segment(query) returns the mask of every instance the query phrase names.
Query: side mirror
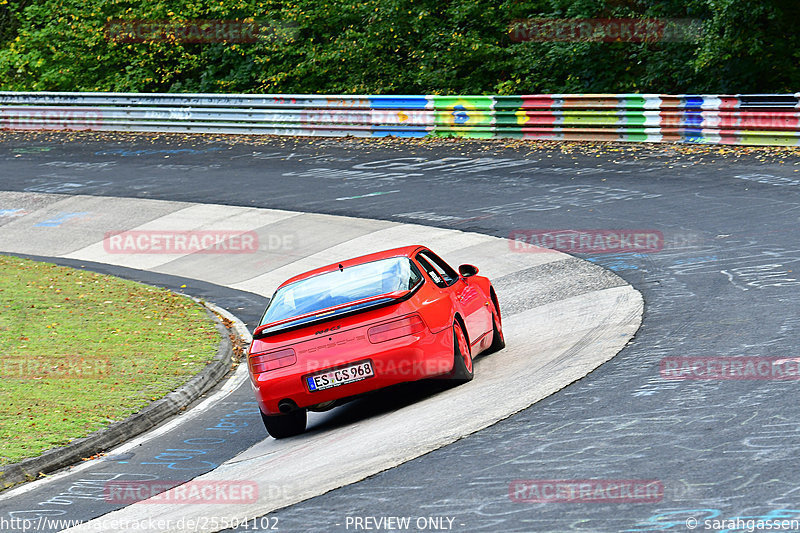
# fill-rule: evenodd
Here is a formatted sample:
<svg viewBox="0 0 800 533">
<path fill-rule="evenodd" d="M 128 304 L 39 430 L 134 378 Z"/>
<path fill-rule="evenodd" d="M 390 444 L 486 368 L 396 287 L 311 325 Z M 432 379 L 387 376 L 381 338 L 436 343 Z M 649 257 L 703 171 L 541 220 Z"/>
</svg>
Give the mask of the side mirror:
<svg viewBox="0 0 800 533">
<path fill-rule="evenodd" d="M 468 264 L 463 264 L 458 267 L 459 274 L 465 278 L 470 277 L 475 275 L 479 272 L 478 268 L 472 265 Z"/>
</svg>

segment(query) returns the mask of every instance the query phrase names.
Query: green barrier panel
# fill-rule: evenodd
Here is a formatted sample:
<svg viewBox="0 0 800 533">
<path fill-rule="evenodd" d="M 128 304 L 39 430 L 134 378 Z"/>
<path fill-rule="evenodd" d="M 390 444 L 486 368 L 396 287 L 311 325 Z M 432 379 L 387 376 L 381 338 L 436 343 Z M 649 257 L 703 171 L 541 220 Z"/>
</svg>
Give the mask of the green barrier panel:
<svg viewBox="0 0 800 533">
<path fill-rule="evenodd" d="M 439 131 L 439 127 L 466 128 L 474 126 L 491 126 L 494 122 L 494 113 L 493 109 L 494 99 L 490 96 L 433 96 L 433 107 L 436 111 L 434 118 L 434 131 Z M 475 135 L 484 135 L 476 133 Z"/>
<path fill-rule="evenodd" d="M 522 109 L 523 105 L 523 99 L 518 96 L 494 96 L 494 109 L 497 110 L 501 109 L 504 110 L 514 110 L 514 111 Z"/>
<path fill-rule="evenodd" d="M 745 130 L 737 132 L 739 139 L 739 144 L 778 146 L 800 146 L 800 134 L 796 132 L 752 131 Z"/>
<path fill-rule="evenodd" d="M 434 137 L 450 137 L 473 138 L 487 139 L 495 137 L 495 128 L 489 127 L 471 127 L 449 126 L 442 126 L 436 125 L 432 134 Z"/>
<path fill-rule="evenodd" d="M 569 112 L 561 113 L 561 119 L 559 123 L 565 126 L 614 126 L 620 124 L 620 118 L 615 112 L 600 112 L 586 111 L 584 112 Z"/>
<path fill-rule="evenodd" d="M 634 142 L 645 142 L 649 140 L 650 135 L 643 129 L 635 128 L 624 130 L 623 136 L 625 141 Z"/>
<path fill-rule="evenodd" d="M 627 94 L 623 94 L 619 96 L 618 94 L 620 107 L 624 107 L 626 109 L 644 109 L 659 110 L 666 102 L 657 95 Z M 674 99 L 675 103 L 677 103 L 677 99 Z"/>
<path fill-rule="evenodd" d="M 494 97 L 490 96 L 432 96 L 434 109 L 439 110 L 446 110 L 463 108 L 473 110 L 483 110 L 490 111 L 494 109 Z"/>
<path fill-rule="evenodd" d="M 494 121 L 493 107 L 494 101 L 493 97 L 477 96 L 456 97 L 444 96 L 434 96 L 433 101 L 436 112 L 435 119 L 436 126 L 460 127 L 479 126 L 491 126 Z"/>
<path fill-rule="evenodd" d="M 528 120 L 528 115 L 526 115 L 525 111 L 495 111 L 495 125 L 499 127 L 516 126 L 524 125 Z M 551 118 L 550 121 L 555 120 Z"/>
<path fill-rule="evenodd" d="M 639 111 L 639 113 L 633 112 L 625 112 L 621 114 L 622 123 L 626 125 L 645 126 L 648 122 L 648 116 Z"/>
</svg>

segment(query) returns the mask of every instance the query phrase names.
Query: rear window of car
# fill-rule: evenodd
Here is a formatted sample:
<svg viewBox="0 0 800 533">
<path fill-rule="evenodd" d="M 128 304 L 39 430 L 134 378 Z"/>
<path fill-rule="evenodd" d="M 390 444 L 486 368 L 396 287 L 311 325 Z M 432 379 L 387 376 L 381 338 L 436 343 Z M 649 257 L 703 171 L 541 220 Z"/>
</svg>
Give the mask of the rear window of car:
<svg viewBox="0 0 800 533">
<path fill-rule="evenodd" d="M 266 324 L 352 302 L 396 291 L 411 290 L 422 280 L 421 274 L 407 257 L 395 257 L 352 266 L 304 279 L 283 287 L 276 291 L 263 316 L 260 325 Z"/>
</svg>

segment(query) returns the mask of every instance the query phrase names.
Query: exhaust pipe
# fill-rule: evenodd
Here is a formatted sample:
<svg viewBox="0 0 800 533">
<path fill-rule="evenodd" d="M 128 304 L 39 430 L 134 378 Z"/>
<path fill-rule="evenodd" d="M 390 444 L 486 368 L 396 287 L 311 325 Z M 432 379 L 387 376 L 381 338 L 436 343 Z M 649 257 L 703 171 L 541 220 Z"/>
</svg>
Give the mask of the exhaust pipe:
<svg viewBox="0 0 800 533">
<path fill-rule="evenodd" d="M 281 413 L 285 414 L 289 413 L 298 409 L 297 404 L 293 400 L 289 399 L 282 399 L 278 404 L 278 408 Z"/>
</svg>

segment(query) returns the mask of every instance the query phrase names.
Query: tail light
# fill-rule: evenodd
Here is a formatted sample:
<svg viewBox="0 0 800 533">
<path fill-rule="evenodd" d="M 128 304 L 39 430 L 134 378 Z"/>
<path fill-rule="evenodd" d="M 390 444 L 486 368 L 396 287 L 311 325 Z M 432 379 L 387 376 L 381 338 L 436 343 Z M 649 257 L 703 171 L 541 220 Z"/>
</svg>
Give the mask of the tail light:
<svg viewBox="0 0 800 533">
<path fill-rule="evenodd" d="M 296 355 L 293 349 L 289 348 L 273 352 L 251 354 L 249 361 L 254 374 L 262 373 L 295 364 L 297 360 Z"/>
<path fill-rule="evenodd" d="M 427 328 L 419 315 L 413 315 L 384 324 L 370 328 L 368 331 L 368 336 L 371 343 L 379 343 L 406 336 L 412 335 L 423 331 Z"/>
</svg>

